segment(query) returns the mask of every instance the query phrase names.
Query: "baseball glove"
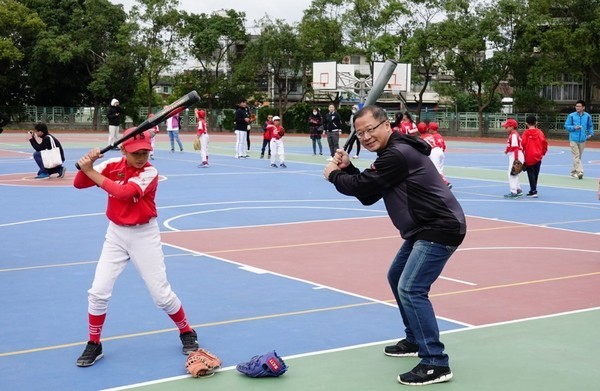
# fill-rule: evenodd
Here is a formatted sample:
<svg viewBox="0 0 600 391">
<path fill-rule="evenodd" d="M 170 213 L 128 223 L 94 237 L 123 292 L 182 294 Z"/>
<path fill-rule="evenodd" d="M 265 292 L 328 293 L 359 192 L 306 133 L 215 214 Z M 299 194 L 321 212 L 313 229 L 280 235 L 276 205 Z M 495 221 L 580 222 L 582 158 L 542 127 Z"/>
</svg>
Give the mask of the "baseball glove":
<svg viewBox="0 0 600 391">
<path fill-rule="evenodd" d="M 523 170 L 523 164 L 519 159 L 515 159 L 512 166 L 510 175 L 514 175 L 512 176 L 520 174 Z"/>
<path fill-rule="evenodd" d="M 277 355 L 275 351 L 271 351 L 262 355 L 253 356 L 248 362 L 238 364 L 236 367 L 238 371 L 250 377 L 256 378 L 261 377 L 277 377 L 283 374 L 287 371 L 288 367 L 284 362 L 282 358 Z"/>
<path fill-rule="evenodd" d="M 221 360 L 217 357 L 206 350 L 202 349 L 198 349 L 198 350 L 188 355 L 185 366 L 187 371 L 195 378 L 200 377 L 205 377 L 212 376 L 217 369 L 221 366 Z"/>
<path fill-rule="evenodd" d="M 197 151 L 198 150 L 200 150 L 200 141 L 198 137 L 196 137 L 193 142 L 193 149 Z"/>
</svg>

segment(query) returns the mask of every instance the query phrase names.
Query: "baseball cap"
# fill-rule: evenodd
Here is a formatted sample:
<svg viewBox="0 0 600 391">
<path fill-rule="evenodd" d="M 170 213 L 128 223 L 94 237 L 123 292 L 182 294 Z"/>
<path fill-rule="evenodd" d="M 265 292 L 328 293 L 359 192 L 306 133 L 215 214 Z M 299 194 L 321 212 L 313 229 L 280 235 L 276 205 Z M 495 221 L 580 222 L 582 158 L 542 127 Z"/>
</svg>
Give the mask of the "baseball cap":
<svg viewBox="0 0 600 391">
<path fill-rule="evenodd" d="M 508 127 L 512 127 L 516 129 L 518 128 L 518 123 L 515 119 L 511 118 L 508 118 L 504 124 L 502 124 L 502 127 L 506 128 Z"/>
<path fill-rule="evenodd" d="M 427 125 L 423 122 L 419 122 L 417 126 L 418 131 L 423 134 L 427 132 Z"/>
<path fill-rule="evenodd" d="M 274 116 L 272 120 L 274 121 L 279 120 L 280 120 L 282 119 L 278 116 Z"/>
<path fill-rule="evenodd" d="M 130 153 L 136 152 L 140 150 L 153 150 L 151 143 L 151 134 L 147 131 L 128 139 L 122 144 L 125 150 Z M 133 127 L 128 129 L 124 132 L 123 137 L 129 134 L 136 129 Z"/>
<path fill-rule="evenodd" d="M 439 126 L 437 122 L 430 122 L 429 125 L 429 129 L 435 131 L 437 131 L 439 128 Z"/>
</svg>

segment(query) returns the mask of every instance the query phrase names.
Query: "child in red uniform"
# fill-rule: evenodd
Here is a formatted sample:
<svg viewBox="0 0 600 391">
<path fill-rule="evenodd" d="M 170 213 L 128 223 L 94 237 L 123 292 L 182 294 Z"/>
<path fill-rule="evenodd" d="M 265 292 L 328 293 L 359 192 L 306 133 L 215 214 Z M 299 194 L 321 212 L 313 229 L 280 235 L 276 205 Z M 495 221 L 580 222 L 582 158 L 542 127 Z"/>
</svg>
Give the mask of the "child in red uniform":
<svg viewBox="0 0 600 391">
<path fill-rule="evenodd" d="M 524 132 L 521 137 L 525 160 L 524 163 L 527 170 L 527 174 L 530 186 L 530 190 L 527 195 L 527 197 L 538 198 L 537 185 L 542 159 L 546 153 L 548 148 L 548 143 L 544 134 L 541 130 L 536 127 L 536 117 L 532 115 L 526 118 L 527 129 Z"/>
<path fill-rule="evenodd" d="M 284 153 L 284 147 L 282 138 L 285 133 L 284 129 L 280 123 L 281 120 L 279 116 L 273 116 L 273 124 L 267 126 L 267 132 L 269 132 L 270 138 L 270 148 L 272 153 L 270 161 L 272 167 L 276 168 L 275 159 L 276 155 L 279 155 L 279 167 L 286 168 Z"/>
<path fill-rule="evenodd" d="M 509 159 L 508 174 L 510 193 L 503 196 L 506 198 L 518 198 L 523 196 L 518 175 L 511 175 L 512 166 L 514 161 L 518 158 L 522 163 L 524 159 L 521 142 L 521 138 L 517 130 L 518 128 L 518 124 L 516 120 L 510 117 L 502 126 L 506 129 L 508 133 L 507 146 L 504 153 L 507 154 Z"/>
<path fill-rule="evenodd" d="M 103 156 L 98 148 L 92 149 L 78 161 L 81 170 L 75 175 L 74 186 L 79 189 L 98 186 L 109 194 L 106 214 L 109 222 L 101 255 L 97 265 L 94 280 L 88 294 L 89 341 L 83 353 L 77 360 L 77 365 L 83 367 L 91 366 L 103 356 L 100 338 L 107 311 L 108 302 L 111 296 L 115 282 L 128 263 L 132 261 L 149 290 L 155 304 L 169 315 L 179 329 L 184 354 L 188 354 L 198 349 L 196 332 L 190 327 L 180 301 L 172 289 L 167 279 L 158 224 L 156 220 L 157 212 L 155 202 L 155 197 L 158 181 L 158 172 L 148 161 L 151 149 L 151 134 L 147 132 L 126 140 L 121 147 L 123 157 L 107 159 L 94 167 L 92 163 Z M 133 130 L 128 128 L 125 134 Z"/>
<path fill-rule="evenodd" d="M 207 126 L 205 118 L 205 111 L 197 109 L 195 111 L 197 119 L 197 136 L 200 144 L 201 164 L 197 167 L 204 168 L 209 167 L 208 160 L 208 152 L 209 136 L 207 132 Z"/>
<path fill-rule="evenodd" d="M 438 129 L 437 123 L 433 122 L 429 123 L 428 127 L 424 122 L 420 122 L 417 127 L 422 139 L 428 143 L 431 147 L 431 151 L 429 157 L 432 162 L 436 168 L 442 179 L 448 188 L 452 189 L 452 184 L 448 181 L 443 173 L 443 168 L 445 157 L 444 153 L 441 147 L 436 143 L 436 139 L 432 133 L 432 128 Z"/>
<path fill-rule="evenodd" d="M 271 149 L 270 144 L 271 138 L 270 131 L 267 130 L 268 126 L 273 124 L 273 115 L 269 114 L 267 117 L 267 119 L 263 125 L 263 140 L 260 157 L 261 159 L 264 158 L 265 150 L 268 146 L 268 157 L 270 160 L 271 156 Z"/>
</svg>

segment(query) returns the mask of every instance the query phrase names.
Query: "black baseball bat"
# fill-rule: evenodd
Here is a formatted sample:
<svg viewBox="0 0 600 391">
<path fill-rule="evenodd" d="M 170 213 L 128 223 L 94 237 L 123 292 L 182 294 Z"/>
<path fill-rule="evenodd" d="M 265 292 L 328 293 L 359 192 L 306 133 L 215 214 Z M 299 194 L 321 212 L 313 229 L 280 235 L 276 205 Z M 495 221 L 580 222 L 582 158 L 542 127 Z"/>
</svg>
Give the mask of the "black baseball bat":
<svg viewBox="0 0 600 391">
<path fill-rule="evenodd" d="M 151 128 L 158 125 L 169 118 L 200 101 L 200 97 L 196 91 L 192 91 L 167 106 L 150 118 L 146 120 L 139 125 L 132 131 L 99 151 L 103 154 L 121 144 L 130 138 L 134 137 Z M 78 163 L 74 165 L 80 170 Z"/>
<path fill-rule="evenodd" d="M 364 103 L 364 106 L 372 105 L 376 104 L 377 100 L 383 92 L 397 65 L 397 62 L 393 60 L 387 60 L 384 65 L 377 79 L 373 83 L 372 87 Z M 348 153 L 350 147 L 356 140 L 356 132 L 354 129 L 349 136 L 345 144 L 343 149 Z"/>
</svg>

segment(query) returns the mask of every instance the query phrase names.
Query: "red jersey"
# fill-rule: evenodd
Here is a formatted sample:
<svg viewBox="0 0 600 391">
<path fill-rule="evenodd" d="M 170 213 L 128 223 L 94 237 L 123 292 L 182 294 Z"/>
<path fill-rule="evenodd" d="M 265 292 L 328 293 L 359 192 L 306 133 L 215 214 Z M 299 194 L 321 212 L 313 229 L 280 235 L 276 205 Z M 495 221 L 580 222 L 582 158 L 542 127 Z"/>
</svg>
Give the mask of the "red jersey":
<svg viewBox="0 0 600 391">
<path fill-rule="evenodd" d="M 522 143 L 525 159 L 525 164 L 531 166 L 541 161 L 543 157 L 546 153 L 548 148 L 548 143 L 544 134 L 539 128 L 527 128 L 522 135 Z"/>
<path fill-rule="evenodd" d="M 155 198 L 158 182 L 158 171 L 148 162 L 141 170 L 127 165 L 126 157 L 109 159 L 95 166 L 95 170 L 107 178 L 103 182 L 101 188 L 109 194 L 106 214 L 110 221 L 118 225 L 134 225 L 147 223 L 152 218 L 157 216 Z M 79 189 L 90 187 L 96 184 L 82 172 L 78 171 L 74 179 L 74 186 Z"/>
<path fill-rule="evenodd" d="M 435 139 L 432 134 L 424 133 L 422 135 L 421 133 L 421 138 L 425 141 L 430 145 L 432 149 L 438 147 L 436 144 Z"/>
<path fill-rule="evenodd" d="M 435 141 L 436 146 L 439 147 L 445 152 L 446 148 L 446 145 L 442 135 L 436 132 L 437 133 L 432 133 L 432 135 Z"/>
<path fill-rule="evenodd" d="M 406 121 L 401 121 L 400 124 L 400 131 L 402 134 L 411 135 L 415 135 L 419 133 L 418 130 L 417 126 L 414 122 Z"/>
<path fill-rule="evenodd" d="M 513 152 L 514 154 L 514 158 L 518 160 L 518 152 L 523 150 L 522 149 L 521 142 L 521 137 L 520 137 L 518 132 L 516 131 L 511 131 L 508 136 L 507 142 L 507 146 L 505 152 L 506 153 Z"/>
<path fill-rule="evenodd" d="M 207 133 L 207 131 L 206 120 L 203 118 L 198 118 L 197 131 L 197 135 L 199 136 L 203 134 Z"/>
<path fill-rule="evenodd" d="M 270 138 L 265 137 L 265 139 L 274 139 L 279 140 L 285 134 L 285 130 L 281 125 L 277 125 L 271 124 L 267 126 L 266 132 L 268 132 L 270 136 Z"/>
</svg>

